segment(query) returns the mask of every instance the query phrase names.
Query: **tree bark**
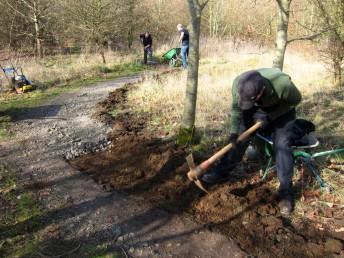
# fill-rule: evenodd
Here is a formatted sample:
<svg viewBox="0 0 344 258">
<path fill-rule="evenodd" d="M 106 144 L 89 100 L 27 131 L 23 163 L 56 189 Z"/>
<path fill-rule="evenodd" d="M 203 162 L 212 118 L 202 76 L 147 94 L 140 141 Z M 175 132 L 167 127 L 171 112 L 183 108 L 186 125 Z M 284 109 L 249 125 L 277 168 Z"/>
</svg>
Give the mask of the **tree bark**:
<svg viewBox="0 0 344 258">
<path fill-rule="evenodd" d="M 202 11 L 204 7 L 208 1 L 201 5 L 198 0 L 188 0 L 189 12 L 191 20 L 191 27 L 189 32 L 190 34 L 189 45 L 188 68 L 185 99 L 184 104 L 184 109 L 183 113 L 181 126 L 179 134 L 179 142 L 182 143 L 190 142 L 193 136 L 196 110 L 197 95 L 198 79 L 199 57 L 199 41 L 200 35 L 201 17 Z"/>
<path fill-rule="evenodd" d="M 35 33 L 36 49 L 36 56 L 40 58 L 43 58 L 43 50 L 40 36 L 40 32 L 39 23 L 37 18 L 35 14 L 34 16 Z"/>
<path fill-rule="evenodd" d="M 189 11 L 191 19 L 190 38 L 189 45 L 188 68 L 186 88 L 186 92 L 184 104 L 184 110 L 183 114 L 181 128 L 192 129 L 194 125 L 195 119 L 197 95 L 198 78 L 199 56 L 199 39 L 200 35 L 201 13 L 201 9 L 199 4 L 197 0 L 188 0 L 189 6 Z"/>
<path fill-rule="evenodd" d="M 135 2 L 132 0 L 127 4 L 129 5 L 128 14 L 128 21 L 127 38 L 127 42 L 128 48 L 130 51 L 133 44 L 134 36 L 134 34 L 133 36 L 134 30 L 134 21 L 133 23 L 134 18 L 134 14 Z"/>
<path fill-rule="evenodd" d="M 103 45 L 98 42 L 98 40 L 95 41 L 96 45 L 97 53 L 98 51 L 101 56 L 103 65 L 107 64 L 106 63 L 105 53 Z"/>
<path fill-rule="evenodd" d="M 276 36 L 276 44 L 274 57 L 273 62 L 273 66 L 274 68 L 278 68 L 283 71 L 284 57 L 288 41 L 288 29 L 289 21 L 290 5 L 292 0 L 276 0 L 278 5 L 277 31 Z"/>
<path fill-rule="evenodd" d="M 39 7 L 37 2 L 35 1 L 33 1 L 32 9 L 33 11 L 33 19 L 35 30 L 36 51 L 36 56 L 40 58 L 43 58 L 43 48 L 41 40 L 41 34 L 40 30 L 39 17 L 38 13 L 39 13 L 38 9 Z"/>
</svg>

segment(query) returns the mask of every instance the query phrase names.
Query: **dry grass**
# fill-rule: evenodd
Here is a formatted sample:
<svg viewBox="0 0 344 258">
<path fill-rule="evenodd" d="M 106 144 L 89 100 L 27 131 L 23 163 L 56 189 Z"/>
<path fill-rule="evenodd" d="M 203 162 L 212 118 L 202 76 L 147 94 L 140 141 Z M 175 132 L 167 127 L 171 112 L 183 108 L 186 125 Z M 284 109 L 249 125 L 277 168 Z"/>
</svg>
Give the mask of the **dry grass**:
<svg viewBox="0 0 344 258">
<path fill-rule="evenodd" d="M 207 40 L 209 41 L 204 40 L 202 47 L 200 64 L 196 125 L 198 128 L 202 128 L 206 132 L 212 131 L 214 128 L 219 129 L 226 133 L 228 126 L 228 121 L 230 112 L 231 96 L 231 85 L 234 78 L 239 74 L 247 70 L 252 69 L 271 66 L 273 54 L 271 51 L 248 44 L 235 44 L 231 42 Z M 136 108 L 156 114 L 156 123 L 160 128 L 170 132 L 177 130 L 181 117 L 185 92 L 186 72 L 178 72 L 163 77 L 157 80 L 153 78 L 147 80 L 141 85 L 137 91 L 131 93 L 130 98 L 135 104 Z M 316 53 L 308 53 L 308 57 L 303 55 L 298 51 L 289 48 L 286 57 L 285 62 L 285 72 L 291 75 L 292 79 L 303 94 L 306 105 L 300 107 L 299 112 L 300 116 L 313 119 L 319 115 L 318 110 L 321 106 L 312 109 L 310 105 L 319 104 L 319 97 L 323 98 L 322 92 L 330 92 L 334 89 L 323 65 L 314 58 Z M 342 122 L 337 129 L 336 127 L 336 132 L 344 132 L 344 126 Z M 339 100 L 330 104 L 343 105 L 342 101 Z M 318 118 L 314 120 L 321 122 Z"/>
<path fill-rule="evenodd" d="M 40 83 L 48 84 L 64 83 L 69 80 L 83 78 L 90 78 L 94 76 L 99 72 L 97 68 L 102 67 L 102 60 L 100 54 L 83 54 L 79 55 L 64 55 L 47 57 L 41 60 L 36 60 L 33 58 L 17 58 L 12 60 L 15 66 L 21 66 L 25 75 L 31 80 Z M 115 64 L 128 63 L 135 59 L 136 55 L 135 54 L 129 55 L 123 55 L 117 52 L 106 52 L 106 58 L 107 62 L 106 67 L 110 67 Z M 5 83 L 5 79 L 2 74 L 1 80 Z"/>
</svg>

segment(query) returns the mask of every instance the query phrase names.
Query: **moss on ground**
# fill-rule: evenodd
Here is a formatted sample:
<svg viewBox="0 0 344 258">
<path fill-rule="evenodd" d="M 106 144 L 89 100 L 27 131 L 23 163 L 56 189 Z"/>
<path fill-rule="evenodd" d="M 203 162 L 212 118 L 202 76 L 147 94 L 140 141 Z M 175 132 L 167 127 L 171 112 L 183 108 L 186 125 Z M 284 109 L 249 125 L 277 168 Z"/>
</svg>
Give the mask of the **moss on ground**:
<svg viewBox="0 0 344 258">
<path fill-rule="evenodd" d="M 15 170 L 9 165 L 5 163 L 0 163 L 0 206 L 2 210 L 0 217 L 0 257 L 9 257 L 18 250 L 23 248 L 26 249 L 30 247 L 32 243 L 32 239 L 27 235 L 29 231 L 40 225 L 40 223 L 36 218 L 42 217 L 45 213 L 44 209 L 41 206 L 35 193 L 24 189 L 21 185 L 19 185 Z M 19 226 L 22 224 L 26 224 L 26 226 Z M 29 221 L 32 223 L 27 223 Z"/>
</svg>

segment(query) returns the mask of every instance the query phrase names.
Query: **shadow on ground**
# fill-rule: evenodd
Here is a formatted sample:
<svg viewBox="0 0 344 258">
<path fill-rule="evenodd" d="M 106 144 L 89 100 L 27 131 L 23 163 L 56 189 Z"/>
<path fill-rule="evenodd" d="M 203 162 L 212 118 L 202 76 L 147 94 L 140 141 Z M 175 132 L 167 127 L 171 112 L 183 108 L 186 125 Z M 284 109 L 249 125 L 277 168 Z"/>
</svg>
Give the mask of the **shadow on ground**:
<svg viewBox="0 0 344 258">
<path fill-rule="evenodd" d="M 15 122 L 18 121 L 36 119 L 55 119 L 56 116 L 59 112 L 61 108 L 61 105 L 45 105 L 43 106 L 34 107 L 26 108 L 10 108 L 0 113 L 0 116 L 9 116 L 11 120 L 11 121 Z"/>
<path fill-rule="evenodd" d="M 307 118 L 314 122 L 317 126 L 317 131 L 318 133 L 328 137 L 335 132 L 339 135 L 343 134 L 344 128 L 344 93 L 343 89 L 334 90 L 322 91 L 314 93 L 310 96 L 304 98 L 299 108 L 300 113 L 305 114 Z M 343 140 L 340 144 L 344 144 Z"/>
</svg>

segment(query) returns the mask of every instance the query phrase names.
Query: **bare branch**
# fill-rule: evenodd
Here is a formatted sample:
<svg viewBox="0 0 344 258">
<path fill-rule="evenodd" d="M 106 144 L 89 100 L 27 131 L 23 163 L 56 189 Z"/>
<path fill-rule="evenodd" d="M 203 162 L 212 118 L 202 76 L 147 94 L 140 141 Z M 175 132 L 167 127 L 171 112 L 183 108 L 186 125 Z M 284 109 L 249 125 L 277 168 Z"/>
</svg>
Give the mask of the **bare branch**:
<svg viewBox="0 0 344 258">
<path fill-rule="evenodd" d="M 326 10 L 324 5 L 323 5 L 322 1 L 318 0 L 314 0 L 315 4 L 317 4 L 317 5 L 320 10 L 326 21 L 326 23 L 329 27 L 332 23 L 333 25 L 332 20 L 332 19 L 329 14 Z M 336 28 L 331 28 L 331 31 L 337 36 L 335 37 L 341 38 L 341 36 L 338 32 Z"/>
<path fill-rule="evenodd" d="M 321 33 L 317 34 L 315 34 L 313 35 L 307 36 L 296 38 L 291 39 L 287 41 L 287 44 L 289 44 L 295 41 L 311 40 L 309 41 L 311 41 L 317 38 L 321 35 L 323 34 Z"/>
<path fill-rule="evenodd" d="M 9 0 L 6 0 L 7 5 L 14 11 L 24 17 L 26 17 L 28 16 L 24 14 L 17 9 L 12 6 L 8 1 Z"/>
<path fill-rule="evenodd" d="M 283 0 L 282 1 L 280 0 L 276 0 L 277 4 L 278 4 L 280 9 L 285 15 L 289 15 L 290 10 L 286 10 L 284 7 L 282 2 Z M 289 1 L 289 6 L 291 1 L 292 0 L 284 0 L 285 1 Z"/>
<path fill-rule="evenodd" d="M 20 1 L 32 10 L 35 11 L 35 8 L 28 3 L 27 1 L 23 0 Z"/>
<path fill-rule="evenodd" d="M 208 4 L 209 0 L 207 0 L 200 5 L 201 11 L 204 9 L 207 4 Z"/>
</svg>

